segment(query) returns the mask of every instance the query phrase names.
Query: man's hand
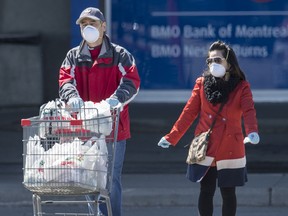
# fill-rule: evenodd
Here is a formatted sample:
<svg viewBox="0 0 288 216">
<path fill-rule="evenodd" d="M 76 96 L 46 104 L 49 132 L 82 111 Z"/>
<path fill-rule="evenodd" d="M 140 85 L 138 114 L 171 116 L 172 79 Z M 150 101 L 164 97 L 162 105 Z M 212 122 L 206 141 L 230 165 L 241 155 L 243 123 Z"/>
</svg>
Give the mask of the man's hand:
<svg viewBox="0 0 288 216">
<path fill-rule="evenodd" d="M 70 108 L 72 112 L 79 112 L 80 108 L 85 105 L 84 104 L 83 100 L 79 97 L 73 97 L 69 99 L 67 103 L 68 107 L 69 108 Z"/>
<path fill-rule="evenodd" d="M 111 98 L 107 98 L 105 101 L 113 108 L 119 108 L 121 112 L 123 109 L 123 104 L 119 102 L 120 101 L 116 98 L 110 97 Z"/>
</svg>

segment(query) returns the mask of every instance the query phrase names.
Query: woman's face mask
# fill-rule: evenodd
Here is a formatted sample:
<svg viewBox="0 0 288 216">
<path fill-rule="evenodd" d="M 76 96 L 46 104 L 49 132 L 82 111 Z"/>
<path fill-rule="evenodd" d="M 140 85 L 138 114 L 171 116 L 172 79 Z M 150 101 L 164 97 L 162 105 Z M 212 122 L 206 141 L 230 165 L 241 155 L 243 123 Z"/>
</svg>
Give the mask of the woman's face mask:
<svg viewBox="0 0 288 216">
<path fill-rule="evenodd" d="M 224 76 L 226 72 L 226 70 L 224 66 L 220 64 L 214 62 L 210 64 L 209 67 L 210 72 L 214 77 L 218 77 L 220 78 Z"/>
<path fill-rule="evenodd" d="M 87 41 L 89 43 L 95 43 L 99 38 L 99 30 L 96 28 L 90 25 L 88 25 L 82 29 L 82 35 L 85 41 Z"/>
</svg>

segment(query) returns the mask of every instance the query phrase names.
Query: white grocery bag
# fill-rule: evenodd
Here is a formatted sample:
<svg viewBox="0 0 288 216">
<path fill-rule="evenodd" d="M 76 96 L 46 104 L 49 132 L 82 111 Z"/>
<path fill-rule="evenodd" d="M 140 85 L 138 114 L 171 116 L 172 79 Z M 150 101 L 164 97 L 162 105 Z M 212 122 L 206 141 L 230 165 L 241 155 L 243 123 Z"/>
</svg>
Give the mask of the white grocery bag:
<svg viewBox="0 0 288 216">
<path fill-rule="evenodd" d="M 69 143 L 65 143 L 61 144 L 55 143 L 53 147 L 46 151 L 44 149 L 41 145 L 40 137 L 36 136 L 29 138 L 27 145 L 27 151 L 25 167 L 26 173 L 25 171 L 24 181 L 31 183 L 59 182 L 64 182 L 79 181 L 80 177 L 80 173 L 75 170 L 81 167 L 81 161 L 83 160 L 83 156 L 87 148 L 82 146 L 83 142 L 76 137 L 73 142 Z M 36 145 L 34 143 L 39 140 Z"/>
<path fill-rule="evenodd" d="M 27 152 L 25 164 L 25 169 L 24 182 L 29 183 L 48 183 L 52 182 L 57 183 L 69 183 L 73 182 L 99 189 L 105 189 L 107 181 L 108 159 L 108 152 L 104 135 L 99 138 L 93 137 L 84 143 L 83 141 L 77 138 L 70 142 L 60 144 L 56 143 L 51 148 L 46 151 L 44 149 L 41 145 L 41 140 L 39 136 L 35 135 L 34 137 L 30 137 L 27 143 Z"/>
<path fill-rule="evenodd" d="M 33 136 L 35 137 L 29 137 L 26 147 L 27 148 L 26 153 L 25 167 L 30 168 L 33 166 L 34 162 L 38 160 L 44 152 L 44 148 L 41 145 L 40 137 L 36 135 Z"/>
<path fill-rule="evenodd" d="M 85 144 L 91 146 L 84 156 L 83 165 L 84 172 L 83 173 L 83 179 L 87 179 L 86 183 L 89 185 L 95 186 L 99 189 L 105 189 L 107 181 L 108 163 L 108 150 L 106 144 L 105 138 L 106 137 L 102 136 L 99 138 L 93 137 Z"/>
<path fill-rule="evenodd" d="M 43 175 L 43 170 L 44 164 L 43 157 L 44 153 L 44 149 L 41 145 L 40 137 L 36 135 L 33 137 L 29 137 L 26 147 L 25 169 L 24 177 L 24 181 L 30 183 L 41 182 L 45 182 Z"/>
<path fill-rule="evenodd" d="M 112 121 L 110 109 L 110 105 L 105 101 L 104 100 L 99 103 L 94 103 L 90 101 L 86 102 L 84 102 L 84 109 L 80 109 L 80 111 L 77 116 L 77 119 L 85 119 L 84 123 L 84 127 L 86 130 L 90 130 L 90 131 L 105 135 L 109 135 L 112 131 Z"/>
<path fill-rule="evenodd" d="M 44 137 L 48 134 L 53 134 L 58 131 L 60 131 L 64 129 L 68 129 L 70 126 L 70 121 L 66 122 L 61 120 L 69 120 L 73 119 L 70 114 L 69 112 L 64 109 L 65 106 L 63 102 L 57 101 L 49 101 L 49 102 L 41 106 L 40 111 L 40 120 L 45 120 L 39 124 L 39 135 L 40 137 Z M 47 120 L 47 122 L 44 121 Z"/>
<path fill-rule="evenodd" d="M 44 171 L 43 175 L 45 180 L 49 182 L 53 181 L 54 182 L 80 182 L 81 178 L 80 179 L 81 172 L 80 168 L 82 167 L 83 156 L 86 148 L 82 148 L 83 142 L 76 137 L 72 142 L 70 142 L 59 144 L 57 143 L 45 153 L 44 161 L 45 159 Z"/>
</svg>

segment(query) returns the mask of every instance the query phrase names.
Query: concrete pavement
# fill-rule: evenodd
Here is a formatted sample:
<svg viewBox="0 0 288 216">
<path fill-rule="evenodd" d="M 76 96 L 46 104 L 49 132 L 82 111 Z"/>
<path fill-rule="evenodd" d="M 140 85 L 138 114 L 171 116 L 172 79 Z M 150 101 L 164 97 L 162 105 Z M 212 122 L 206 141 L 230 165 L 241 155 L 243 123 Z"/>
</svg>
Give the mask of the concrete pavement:
<svg viewBox="0 0 288 216">
<path fill-rule="evenodd" d="M 139 206 L 196 206 L 199 192 L 199 183 L 192 183 L 186 179 L 185 174 L 123 174 L 123 205 L 128 207 Z M 288 207 L 288 174 L 248 174 L 248 183 L 243 187 L 237 188 L 237 198 L 239 206 L 270 206 L 279 207 L 284 206 Z M 31 201 L 32 193 L 22 186 L 22 175 L 21 170 L 17 167 L 10 166 L 11 170 L 5 172 L 5 169 L 0 172 L 0 206 L 26 205 L 30 205 Z M 214 201 L 216 206 L 221 204 L 221 198 L 218 190 L 217 190 Z"/>
<path fill-rule="evenodd" d="M 192 183 L 188 180 L 186 178 L 184 174 L 152 174 L 146 175 L 140 174 L 134 175 L 123 175 L 124 195 L 124 205 L 131 206 L 193 206 L 197 205 L 199 189 L 199 183 Z M 244 206 L 288 206 L 288 174 L 250 174 L 248 177 L 248 183 L 243 187 L 237 187 L 237 196 L 238 204 Z M 221 197 L 218 189 L 214 198 L 215 205 L 221 205 Z"/>
<path fill-rule="evenodd" d="M 186 216 L 197 215 L 197 208 L 198 184 L 191 183 L 181 174 L 123 174 L 123 215 L 128 216 L 172 216 L 177 215 Z M 286 174 L 249 174 L 249 181 L 245 187 L 238 188 L 237 192 L 238 202 L 237 215 L 242 216 L 282 216 L 287 215 L 288 207 L 287 196 L 288 198 L 288 180 Z M 31 216 L 33 212 L 32 201 L 32 193 L 23 187 L 21 183 L 23 177 L 16 166 L 13 172 L 0 173 L 0 215 L 19 216 Z M 88 211 L 86 205 L 72 205 L 56 206 L 55 205 L 44 208 L 46 212 L 79 212 L 83 213 Z M 215 204 L 214 213 L 215 216 L 221 216 L 221 200 L 218 189 L 214 199 Z M 58 214 L 62 216 L 67 214 Z"/>
</svg>

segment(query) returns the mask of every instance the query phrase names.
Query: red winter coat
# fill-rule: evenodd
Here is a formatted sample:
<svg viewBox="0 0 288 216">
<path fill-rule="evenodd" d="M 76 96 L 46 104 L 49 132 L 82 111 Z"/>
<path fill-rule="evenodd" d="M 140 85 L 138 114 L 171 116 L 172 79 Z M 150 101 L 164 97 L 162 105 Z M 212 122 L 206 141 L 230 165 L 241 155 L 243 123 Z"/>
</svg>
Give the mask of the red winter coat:
<svg viewBox="0 0 288 216">
<path fill-rule="evenodd" d="M 246 164 L 245 149 L 243 142 L 244 137 L 242 131 L 242 117 L 243 117 L 246 134 L 253 132 L 258 132 L 258 129 L 256 117 L 256 112 L 254 108 L 254 104 L 250 87 L 248 81 L 241 81 L 233 91 L 229 94 L 229 99 L 218 116 L 210 137 L 206 159 L 198 164 L 204 168 L 199 174 L 199 166 L 195 165 L 192 171 L 193 175 L 194 176 L 189 178 L 193 181 L 200 181 L 205 174 L 205 169 L 211 166 L 212 162 L 216 162 L 218 171 L 222 170 L 223 171 L 242 169 L 243 173 L 240 175 L 245 175 L 245 168 Z M 170 132 L 165 137 L 172 145 L 176 145 L 181 138 L 197 117 L 199 114 L 199 122 L 195 130 L 195 135 L 197 135 L 208 130 L 219 108 L 220 104 L 214 106 L 205 97 L 203 82 L 204 78 L 202 77 L 197 79 L 191 96 L 177 121 Z M 243 182 L 237 183 L 228 183 L 229 186 L 241 185 Z M 243 181 L 245 181 L 245 176 L 243 176 Z M 224 172 L 226 177 L 227 172 Z"/>
<path fill-rule="evenodd" d="M 123 110 L 120 114 L 120 120 L 117 140 L 124 140 L 130 137 L 130 122 L 127 104 L 136 96 L 139 90 L 140 80 L 134 58 L 126 49 L 118 45 L 111 43 L 108 37 L 105 35 L 99 56 L 94 62 L 92 59 L 87 44 L 83 41 L 80 46 L 74 48 L 69 51 L 60 69 L 59 82 L 60 89 L 59 91 L 60 97 L 65 101 L 72 97 L 79 96 L 85 101 L 99 102 L 112 96 L 117 97 L 119 101 L 125 105 Z"/>
</svg>

